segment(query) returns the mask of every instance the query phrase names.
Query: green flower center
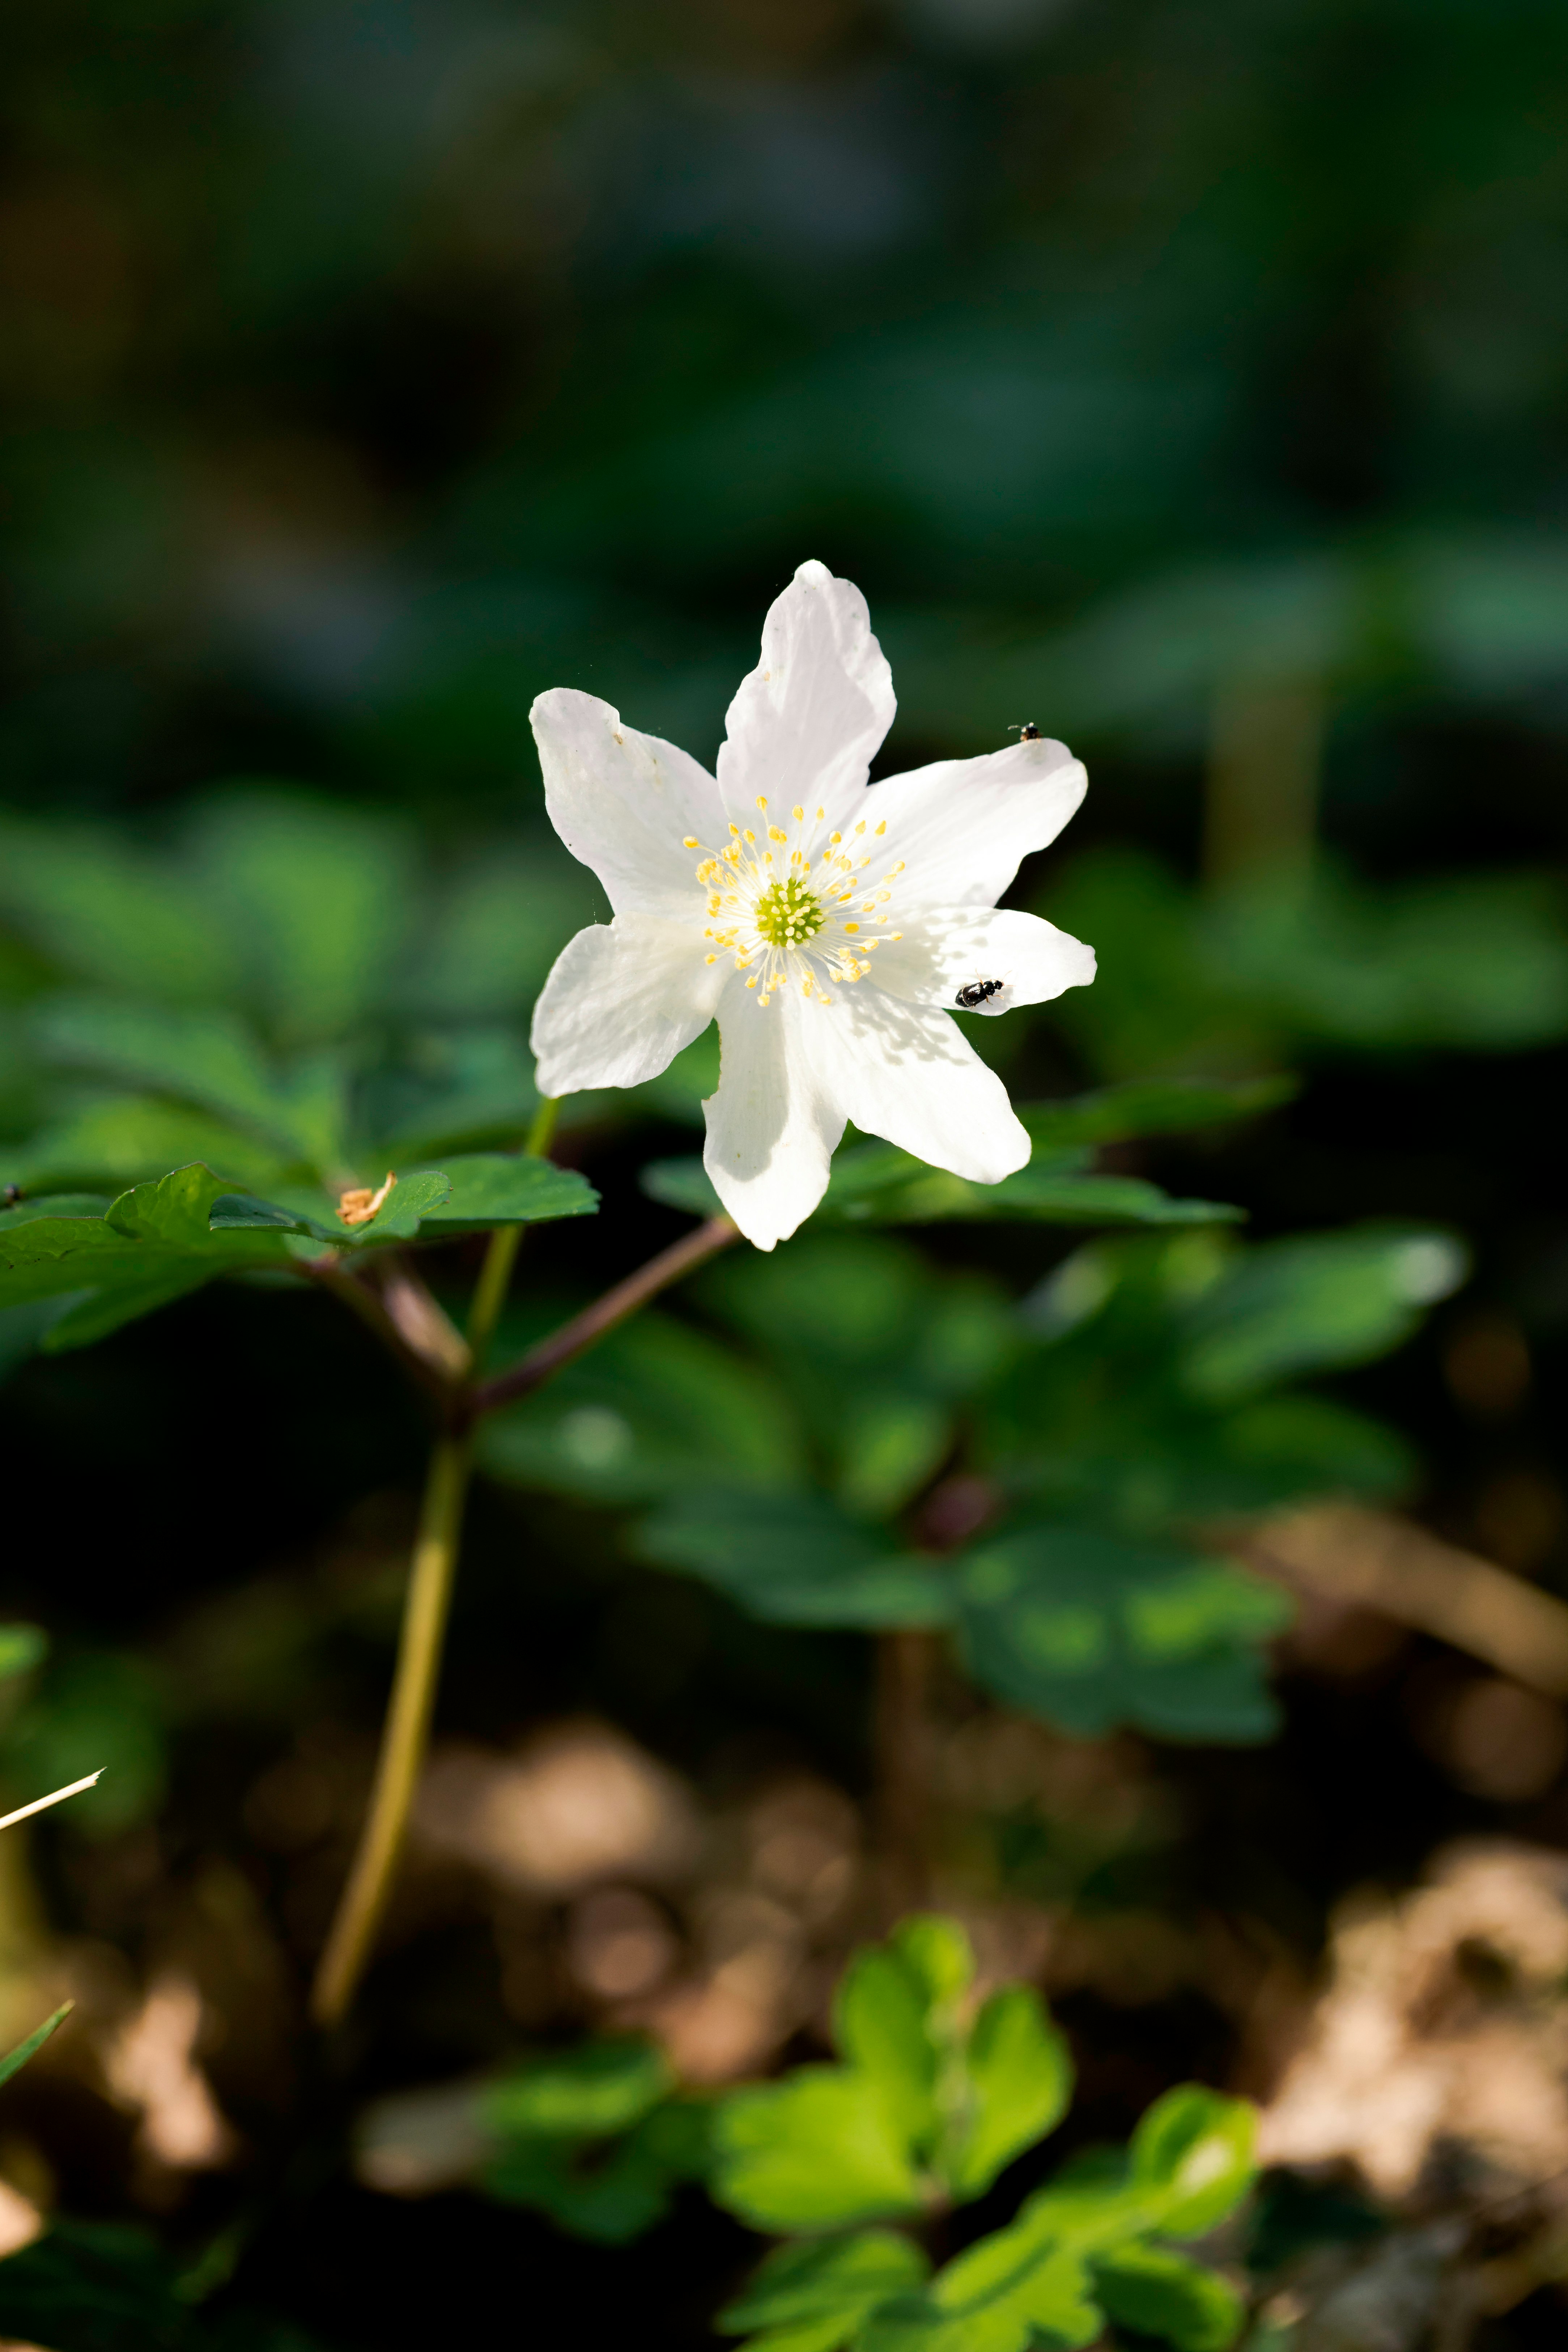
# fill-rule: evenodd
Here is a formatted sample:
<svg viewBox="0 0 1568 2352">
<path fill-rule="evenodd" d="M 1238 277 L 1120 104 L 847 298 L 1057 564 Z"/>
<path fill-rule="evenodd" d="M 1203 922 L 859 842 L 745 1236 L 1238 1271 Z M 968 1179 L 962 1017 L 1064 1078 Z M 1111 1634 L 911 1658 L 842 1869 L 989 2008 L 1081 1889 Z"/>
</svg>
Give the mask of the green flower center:
<svg viewBox="0 0 1568 2352">
<path fill-rule="evenodd" d="M 760 938 L 772 947 L 783 949 L 795 948 L 815 936 L 823 927 L 825 917 L 816 895 L 802 880 L 794 877 L 771 883 L 755 902 L 754 919 Z"/>
</svg>

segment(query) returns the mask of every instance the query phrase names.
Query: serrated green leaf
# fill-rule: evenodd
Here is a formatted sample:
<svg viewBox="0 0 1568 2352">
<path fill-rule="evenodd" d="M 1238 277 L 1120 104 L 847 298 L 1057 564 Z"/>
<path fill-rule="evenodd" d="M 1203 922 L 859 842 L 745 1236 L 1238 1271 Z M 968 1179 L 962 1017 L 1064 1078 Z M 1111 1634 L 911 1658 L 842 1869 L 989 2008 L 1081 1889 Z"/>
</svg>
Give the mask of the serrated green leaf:
<svg viewBox="0 0 1568 2352">
<path fill-rule="evenodd" d="M 501 2137 L 528 2137 L 559 2139 L 602 2138 L 619 2135 L 642 2119 L 673 2087 L 674 2078 L 668 2061 L 658 2045 L 640 2038 L 624 2037 L 586 2042 L 561 2055 L 523 2063 L 489 2085 L 478 2096 L 477 2112 L 482 2126 Z"/>
<path fill-rule="evenodd" d="M 1068 2247 L 1043 2248 L 1016 2230 L 992 2233 L 946 2265 L 922 2294 L 891 2297 L 870 2315 L 860 2335 L 861 2352 L 1022 2352 L 1033 2346 L 1040 2352 L 1072 2352 L 1093 2342 L 1102 2329 L 1102 2314 L 1089 2299 L 1088 2275 L 1082 2257 Z"/>
<path fill-rule="evenodd" d="M 876 2230 L 844 2237 L 780 2247 L 764 2261 L 738 2297 L 721 2312 L 715 2325 L 728 2334 L 764 2329 L 753 2344 L 781 2352 L 786 2344 L 803 2348 L 808 2341 L 820 2352 L 836 2352 L 868 2314 L 889 2296 L 921 2285 L 929 2274 L 929 2262 L 911 2239 L 891 2231 Z"/>
<path fill-rule="evenodd" d="M 225 1181 L 199 1162 L 129 1189 L 112 1202 L 106 1214 L 105 1223 L 115 1233 L 136 1241 L 170 1245 L 181 1250 L 215 1254 L 209 1222 L 213 1203 L 225 1193 Z M 257 1254 L 247 1244 L 224 1244 L 244 1255 Z"/>
<path fill-rule="evenodd" d="M 927 1986 L 895 1943 L 866 1948 L 855 1954 L 839 1980 L 834 2004 L 834 2042 L 844 2060 L 879 2086 L 898 2128 L 910 2147 L 918 2149 L 934 2136 L 940 2120 L 936 2094 L 942 2053 L 931 2023 L 931 2002 Z"/>
<path fill-rule="evenodd" d="M 445 1198 L 421 1213 L 432 1239 L 443 1230 L 483 1229 L 595 1213 L 600 1196 L 581 1174 L 541 1158 L 520 1154 L 483 1153 L 451 1157 L 443 1165 L 451 1188 Z"/>
<path fill-rule="evenodd" d="M 655 1564 L 700 1574 L 752 1615 L 766 1622 L 823 1626 L 938 1626 L 950 1622 L 954 1605 L 945 1570 L 939 1564 L 895 1553 L 822 1496 L 805 1495 L 764 1498 L 717 1490 L 673 1503 L 641 1526 L 635 1539 L 640 1555 Z"/>
<path fill-rule="evenodd" d="M 413 1239 L 420 1231 L 422 1222 L 440 1211 L 450 1198 L 452 1187 L 450 1177 L 442 1171 L 416 1171 L 399 1178 L 377 1214 L 363 1224 L 345 1230 L 350 1246 L 362 1247 L 386 1241 Z"/>
<path fill-rule="evenodd" d="M 716 2202 L 758 2229 L 781 2232 L 848 2227 L 863 2221 L 917 2212 L 922 2208 L 921 2182 L 881 2085 L 847 2069 L 806 2066 L 779 2084 L 733 2093 L 722 2103 L 716 2126 L 716 2168 L 710 2189 Z"/>
<path fill-rule="evenodd" d="M 982 2006 L 970 2035 L 964 2060 L 966 2095 L 963 2127 L 945 2157 L 942 2168 L 953 2195 L 963 2200 L 980 2196 L 1012 2159 L 1052 2130 L 1063 2115 L 1072 2090 L 1073 2072 L 1064 2040 L 1049 2020 L 1033 1988 L 1019 1984 L 997 1990 Z"/>
<path fill-rule="evenodd" d="M 1457 1287 L 1467 1271 L 1467 1253 L 1454 1236 L 1432 1228 L 1370 1225 L 1268 1243 L 1237 1256 L 1192 1305 L 1184 1318 L 1180 1346 L 1181 1373 L 1192 1393 L 1214 1401 L 1237 1399 L 1289 1375 L 1368 1362 L 1402 1343 L 1417 1327 L 1426 1309 Z"/>
<path fill-rule="evenodd" d="M 1173 1738 L 1247 1741 L 1268 1737 L 1277 1720 L 1256 1644 L 1289 1619 L 1284 1597 L 1232 1566 L 1159 1545 L 1133 1542 L 1099 1528 L 1061 1523 L 1032 1528 L 977 1548 L 954 1563 L 964 1647 L 972 1670 L 992 1691 L 1082 1737 L 1097 1737 L 1122 1722 Z"/>
<path fill-rule="evenodd" d="M 1113 2321 L 1169 2344 L 1178 2352 L 1226 2352 L 1240 2331 L 1247 2312 L 1234 2287 L 1218 2274 L 1166 2248 L 1131 2243 L 1090 2263 L 1095 2295 Z"/>
<path fill-rule="evenodd" d="M 1143 2115 L 1130 2146 L 1131 2183 L 1149 2203 L 1152 2225 L 1163 2235 L 1180 2240 L 1203 2236 L 1235 2209 L 1254 2179 L 1257 2111 L 1248 2102 L 1226 2097 L 1197 2084 L 1184 2084 L 1169 2091 Z"/>
<path fill-rule="evenodd" d="M 70 2014 L 75 2005 L 74 2000 L 68 2000 L 60 2006 L 22 2042 L 0 2058 L 0 2085 L 4 2085 L 31 2059 Z"/>
</svg>

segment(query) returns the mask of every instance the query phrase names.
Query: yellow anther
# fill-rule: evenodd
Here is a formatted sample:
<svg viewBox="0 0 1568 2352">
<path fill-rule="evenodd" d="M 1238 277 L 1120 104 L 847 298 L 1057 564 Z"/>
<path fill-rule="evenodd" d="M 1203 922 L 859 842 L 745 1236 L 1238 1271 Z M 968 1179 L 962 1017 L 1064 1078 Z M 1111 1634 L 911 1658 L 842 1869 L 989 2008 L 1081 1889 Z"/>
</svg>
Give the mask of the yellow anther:
<svg viewBox="0 0 1568 2352">
<path fill-rule="evenodd" d="M 767 830 L 768 839 L 782 843 L 788 837 L 784 830 L 774 825 L 770 825 Z"/>
<path fill-rule="evenodd" d="M 884 820 L 878 824 L 875 830 L 877 835 L 884 835 L 887 829 L 886 821 Z"/>
<path fill-rule="evenodd" d="M 713 953 L 710 953 L 705 956 L 704 962 L 708 965 L 712 965 L 717 960 L 717 955 Z"/>
<path fill-rule="evenodd" d="M 765 796 L 759 795 L 756 799 L 755 804 L 758 809 L 765 812 L 768 803 Z"/>
<path fill-rule="evenodd" d="M 825 809 L 819 806 L 816 813 L 816 818 L 819 823 L 825 819 Z"/>
<path fill-rule="evenodd" d="M 902 939 L 902 933 L 896 933 L 890 935 L 891 940 L 895 942 Z"/>
<path fill-rule="evenodd" d="M 905 861 L 897 861 L 891 871 L 894 876 L 905 870 Z"/>
<path fill-rule="evenodd" d="M 696 836 L 683 837 L 683 845 L 689 848 L 699 846 L 700 843 Z"/>
<path fill-rule="evenodd" d="M 852 933 L 858 932 L 859 927 L 858 923 L 850 922 L 846 924 L 845 928 L 847 932 Z"/>
<path fill-rule="evenodd" d="M 861 821 L 855 826 L 855 831 L 857 835 L 864 834 L 866 827 L 866 821 Z"/>
<path fill-rule="evenodd" d="M 758 976 L 754 974 L 746 981 L 745 984 L 748 989 L 754 989 L 758 984 Z"/>
<path fill-rule="evenodd" d="M 891 893 L 885 889 L 881 889 L 877 895 L 877 903 L 886 903 L 890 898 Z"/>
<path fill-rule="evenodd" d="M 750 829 L 746 829 L 743 837 L 747 845 L 755 845 L 756 838 L 755 833 Z"/>
<path fill-rule="evenodd" d="M 741 829 L 738 825 L 731 822 L 729 825 L 729 831 L 732 836 L 738 836 L 740 833 Z"/>
<path fill-rule="evenodd" d="M 836 845 L 842 842 L 842 835 L 836 831 L 830 835 L 830 843 Z"/>
</svg>

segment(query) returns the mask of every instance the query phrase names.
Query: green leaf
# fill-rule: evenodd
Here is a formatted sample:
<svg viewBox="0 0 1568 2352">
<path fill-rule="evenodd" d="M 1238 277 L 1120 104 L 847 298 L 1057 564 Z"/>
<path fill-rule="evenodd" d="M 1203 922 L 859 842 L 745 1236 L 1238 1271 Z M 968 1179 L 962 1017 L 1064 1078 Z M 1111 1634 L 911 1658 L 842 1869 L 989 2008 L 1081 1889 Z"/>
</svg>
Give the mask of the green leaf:
<svg viewBox="0 0 1568 2352">
<path fill-rule="evenodd" d="M 29 1671 L 42 1660 L 47 1651 L 48 1638 L 43 1629 L 27 1623 L 0 1624 L 0 1682 Z"/>
<path fill-rule="evenodd" d="M 215 1114 L 295 1159 L 319 1168 L 342 1160 L 341 1083 L 331 1065 L 310 1064 L 289 1079 L 275 1080 L 253 1036 L 235 1016 L 216 1013 L 182 1013 L 81 1000 L 50 999 L 34 1009 L 31 1019 L 36 1043 L 47 1058 L 69 1066 L 89 1069 Z"/>
<path fill-rule="evenodd" d="M 707 2102 L 670 2097 L 674 2075 L 658 2047 L 638 2038 L 594 2041 L 554 2057 L 528 2062 L 485 2088 L 475 2101 L 475 2121 L 496 2146 L 482 2173 L 482 2186 L 495 2199 L 534 2207 L 576 2234 L 605 2243 L 622 2243 L 637 2236 L 664 2215 L 678 2180 L 700 2177 L 708 2168 L 710 2112 Z"/>
<path fill-rule="evenodd" d="M 40 1191 L 81 1182 L 105 1183 L 115 1191 L 197 1159 L 216 1167 L 234 1183 L 263 1185 L 283 1171 L 291 1156 L 203 1112 L 139 1096 L 115 1097 L 83 1107 L 66 1119 L 48 1125 L 31 1140 L 14 1165 L 16 1181 Z"/>
<path fill-rule="evenodd" d="M 944 2267 L 923 2293 L 890 2297 L 864 2323 L 859 2352 L 1026 2352 L 1026 2347 L 1058 2352 L 1091 2344 L 1102 2330 L 1102 2314 L 1089 2299 L 1088 2273 L 1081 2255 L 1071 2248 L 1041 2244 L 1026 2229 L 1016 2227 L 985 2236 Z"/>
<path fill-rule="evenodd" d="M 852 1958 L 840 1979 L 834 2001 L 834 2042 L 845 2060 L 879 2087 L 900 2132 L 911 2147 L 920 2148 L 935 2135 L 940 2120 L 936 2092 L 942 2050 L 931 2027 L 931 2001 L 928 1984 L 892 1941 L 861 1949 Z"/>
<path fill-rule="evenodd" d="M 476 2107 L 481 2126 L 504 2138 L 515 2136 L 566 2139 L 608 2137 L 627 2130 L 669 2094 L 675 2081 L 668 2063 L 658 2044 L 629 2037 L 590 2042 L 562 2055 L 521 2063 L 484 2090 Z"/>
<path fill-rule="evenodd" d="M 696 1494 L 712 1480 L 715 1462 L 722 1462 L 728 1486 L 775 1492 L 802 1484 L 805 1472 L 801 1437 L 784 1394 L 755 1364 L 702 1331 L 658 1312 L 647 1312 L 624 1325 L 542 1390 L 482 1422 L 477 1438 L 479 1460 L 493 1475 L 603 1503 L 651 1502 L 668 1495 Z"/>
<path fill-rule="evenodd" d="M 482 1153 L 448 1158 L 443 1166 L 451 1188 L 444 1199 L 421 1213 L 431 1238 L 438 1238 L 443 1230 L 484 1229 L 595 1213 L 600 1196 L 581 1174 L 541 1158 L 519 1154 Z"/>
<path fill-rule="evenodd" d="M 821 1496 L 805 1495 L 762 1498 L 717 1489 L 683 1497 L 643 1524 L 635 1537 L 639 1554 L 655 1564 L 699 1574 L 763 1622 L 821 1626 L 938 1626 L 950 1622 L 953 1605 L 945 1568 L 893 1552 Z"/>
<path fill-rule="evenodd" d="M 213 1199 L 209 1213 L 210 1230 L 216 1234 L 240 1234 L 249 1233 L 298 1234 L 340 1248 L 361 1248 L 416 1238 L 425 1221 L 444 1206 L 450 1196 L 450 1180 L 444 1171 L 420 1171 L 399 1176 L 379 1211 L 368 1222 L 352 1226 L 344 1223 L 324 1193 L 307 1189 L 282 1188 L 286 1199 L 276 1202 L 227 1192 Z"/>
<path fill-rule="evenodd" d="M 202 810 L 191 833 L 190 854 L 205 898 L 226 923 L 258 1001 L 283 1034 L 307 1042 L 337 1037 L 384 999 L 411 921 L 415 851 L 411 835 L 397 821 L 264 786 L 233 793 Z"/>
<path fill-rule="evenodd" d="M 0 2085 L 5 2084 L 30 2060 L 69 2015 L 75 2005 L 74 2001 L 67 2000 L 22 2042 L 0 2058 Z"/>
<path fill-rule="evenodd" d="M 1292 1075 L 1279 1074 L 1228 1084 L 1174 1078 L 1133 1081 L 1064 1101 L 1017 1106 L 1017 1114 L 1037 1147 L 1054 1149 L 1077 1145 L 1100 1145 L 1143 1137 L 1207 1128 L 1258 1115 L 1290 1101 L 1300 1090 L 1300 1081 Z"/>
<path fill-rule="evenodd" d="M 723 1213 L 722 1207 L 700 1156 L 658 1160 L 644 1166 L 637 1180 L 644 1193 L 655 1202 L 706 1220 Z"/>
<path fill-rule="evenodd" d="M 1131 2183 L 1150 2203 L 1154 2225 L 1163 2236 L 1188 2240 L 1204 2235 L 1232 2211 L 1250 2186 L 1255 2174 L 1256 2109 L 1247 2101 L 1229 2098 L 1199 2085 L 1185 2084 L 1166 2093 L 1141 2119 L 1130 2146 Z"/>
<path fill-rule="evenodd" d="M 842 1150 L 835 1158 L 827 1191 L 812 1222 L 822 1224 L 916 1224 L 952 1221 L 1007 1220 L 1091 1224 L 1196 1224 L 1238 1221 L 1246 1212 L 1219 1202 L 1174 1200 L 1143 1179 L 1084 1173 L 1088 1154 L 1071 1150 L 1037 1155 L 1036 1163 L 994 1185 L 980 1185 L 929 1166 L 889 1144 L 872 1142 Z M 645 1166 L 638 1180 L 645 1193 L 664 1204 L 706 1218 L 721 1213 L 721 1205 L 700 1158 L 662 1160 Z"/>
<path fill-rule="evenodd" d="M 1114 2322 L 1171 2344 L 1179 2352 L 1225 2352 L 1239 2333 L 1246 2314 L 1244 2303 L 1229 2284 L 1216 2273 L 1168 2249 L 1131 2243 L 1090 2263 L 1095 2295 Z"/>
<path fill-rule="evenodd" d="M 973 1549 L 954 1564 L 964 1650 L 973 1673 L 995 1694 L 1081 1737 L 1098 1737 L 1123 1722 L 1171 1738 L 1245 1742 L 1268 1738 L 1277 1721 L 1256 1645 L 1289 1620 L 1289 1604 L 1279 1592 L 1228 1564 L 1165 1547 L 1135 1542 L 1094 1528 L 1056 1522 L 1027 1528 Z"/>
<path fill-rule="evenodd" d="M 132 1188 L 111 1202 L 104 1221 L 112 1231 L 128 1238 L 216 1255 L 209 1223 L 213 1203 L 225 1193 L 224 1181 L 204 1165 L 196 1162 Z M 245 1257 L 259 1254 L 245 1242 L 225 1243 L 222 1248 Z"/>
<path fill-rule="evenodd" d="M 67 976 L 79 982 L 169 1003 L 210 1000 L 226 994 L 237 978 L 231 941 L 200 892 L 104 834 L 6 821 L 0 832 L 0 902 L 10 920 Z"/>
<path fill-rule="evenodd" d="M 716 2125 L 716 2168 L 710 2189 L 716 2202 L 758 2229 L 781 2232 L 840 2228 L 921 2210 L 921 2182 L 885 2093 L 877 2082 L 844 2068 L 799 2068 L 784 2083 L 733 2093 L 722 2102 Z"/>
<path fill-rule="evenodd" d="M 1340 1232 L 1267 1243 L 1237 1256 L 1192 1305 L 1184 1318 L 1181 1347 L 1182 1373 L 1192 1392 L 1210 1400 L 1237 1398 L 1292 1374 L 1363 1363 L 1398 1346 L 1416 1328 L 1426 1308 L 1458 1287 L 1467 1270 L 1467 1253 L 1452 1236 L 1432 1228 L 1368 1225 Z"/>
<path fill-rule="evenodd" d="M 1065 2041 L 1048 2019 L 1034 1988 L 1020 1984 L 1004 1988 L 990 1995 L 975 2020 L 965 2052 L 966 2106 L 964 2127 L 942 2167 L 954 2197 L 964 2200 L 979 2197 L 1014 2158 L 1054 2129 L 1067 2108 L 1074 2076 Z"/>
<path fill-rule="evenodd" d="M 716 2324 L 722 2332 L 767 2331 L 752 2340 L 758 2351 L 835 2352 L 849 2340 L 863 2319 L 889 2296 L 922 2284 L 931 2266 L 920 2248 L 905 2235 L 877 2229 L 845 2237 L 780 2247 L 764 2261 L 739 2296 L 720 2313 Z"/>
<path fill-rule="evenodd" d="M 448 1202 L 452 1189 L 451 1178 L 443 1171 L 417 1171 L 400 1176 L 380 1210 L 366 1223 L 341 1229 L 352 1247 L 363 1247 L 384 1242 L 413 1239 L 420 1233 L 423 1220 L 434 1217 Z"/>
<path fill-rule="evenodd" d="M 51 1356 L 92 1344 L 131 1323 L 201 1288 L 213 1278 L 214 1267 L 188 1266 L 183 1270 L 173 1269 L 140 1281 L 118 1279 L 110 1286 L 79 1298 L 68 1297 L 62 1311 L 50 1322 L 41 1339 L 42 1353 Z"/>
<path fill-rule="evenodd" d="M 94 1842 L 117 1836 L 153 1813 L 164 1791 L 167 1754 L 167 1712 L 163 1695 L 146 1665 L 132 1654 L 106 1650 L 58 1654 L 26 1695 L 21 1711 L 5 1736 L 6 1774 L 30 1790 L 55 1790 L 100 1769 L 103 1775 L 89 1804 L 66 1808 L 61 1828 L 68 1836 Z"/>
<path fill-rule="evenodd" d="M 917 1913 L 903 1919 L 895 1929 L 890 1943 L 922 1988 L 929 2008 L 934 2012 L 955 2002 L 969 1988 L 974 1973 L 974 1958 L 968 1935 L 959 1921 L 939 1914 Z"/>
</svg>

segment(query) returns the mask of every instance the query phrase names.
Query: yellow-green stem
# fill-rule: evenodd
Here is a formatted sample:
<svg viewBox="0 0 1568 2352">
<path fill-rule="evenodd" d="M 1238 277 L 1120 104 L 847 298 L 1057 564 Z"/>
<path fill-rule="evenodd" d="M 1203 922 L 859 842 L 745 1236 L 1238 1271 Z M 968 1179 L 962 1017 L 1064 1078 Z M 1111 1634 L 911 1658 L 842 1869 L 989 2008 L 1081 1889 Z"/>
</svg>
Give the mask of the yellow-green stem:
<svg viewBox="0 0 1568 2352">
<path fill-rule="evenodd" d="M 470 1350 L 472 1376 L 481 1371 L 508 1291 L 523 1229 L 515 1225 L 497 1229 L 491 1235 L 471 1303 L 467 1334 Z M 539 1103 L 524 1145 L 526 1154 L 542 1157 L 549 1153 L 560 1105 L 556 1098 L 542 1097 Z"/>
<path fill-rule="evenodd" d="M 368 1959 L 387 1903 L 426 1748 L 471 1465 L 468 1435 L 465 1433 L 442 1434 L 431 1456 L 405 1601 L 395 1680 L 368 1814 L 312 1988 L 311 2014 L 321 2026 L 333 2027 L 346 2013 Z"/>
</svg>

